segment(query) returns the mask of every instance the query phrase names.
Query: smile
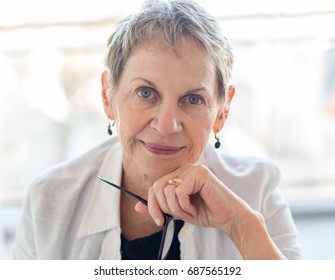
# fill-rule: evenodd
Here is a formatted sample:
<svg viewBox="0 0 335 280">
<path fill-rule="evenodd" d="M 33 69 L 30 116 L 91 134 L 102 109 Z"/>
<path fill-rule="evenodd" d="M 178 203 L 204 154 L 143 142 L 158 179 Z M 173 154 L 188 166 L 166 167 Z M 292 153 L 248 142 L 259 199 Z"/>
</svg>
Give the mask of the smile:
<svg viewBox="0 0 335 280">
<path fill-rule="evenodd" d="M 145 148 L 150 152 L 157 155 L 172 155 L 178 153 L 182 148 L 178 147 L 174 147 L 162 145 L 154 143 L 152 143 L 142 142 Z"/>
</svg>

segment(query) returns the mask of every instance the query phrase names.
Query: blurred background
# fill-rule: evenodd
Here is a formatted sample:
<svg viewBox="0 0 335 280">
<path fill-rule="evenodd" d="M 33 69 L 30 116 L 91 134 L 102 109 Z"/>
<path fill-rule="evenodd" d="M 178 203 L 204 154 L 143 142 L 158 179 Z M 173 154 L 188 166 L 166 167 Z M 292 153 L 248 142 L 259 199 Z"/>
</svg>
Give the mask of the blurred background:
<svg viewBox="0 0 335 280">
<path fill-rule="evenodd" d="M 279 186 L 289 203 L 298 228 L 306 259 L 335 259 L 335 30 L 335 0 L 282 0 L 278 1 L 248 0 L 221 1 L 197 0 L 203 6 L 220 20 L 224 32 L 233 47 L 235 58 L 233 82 L 237 90 L 226 127 L 221 136 L 224 144 L 223 149 L 236 154 L 259 155 L 271 158 L 281 168 L 282 180 Z M 100 94 L 100 81 L 106 42 L 117 20 L 138 9 L 143 1 L 127 0 L 120 1 L 108 0 L 83 1 L 75 0 L 44 1 L 40 0 L 0 0 L 0 220 L 0 259 L 10 259 L 16 225 L 20 215 L 22 204 L 30 182 L 47 167 L 78 155 L 106 138 L 107 120 L 103 113 Z"/>
</svg>

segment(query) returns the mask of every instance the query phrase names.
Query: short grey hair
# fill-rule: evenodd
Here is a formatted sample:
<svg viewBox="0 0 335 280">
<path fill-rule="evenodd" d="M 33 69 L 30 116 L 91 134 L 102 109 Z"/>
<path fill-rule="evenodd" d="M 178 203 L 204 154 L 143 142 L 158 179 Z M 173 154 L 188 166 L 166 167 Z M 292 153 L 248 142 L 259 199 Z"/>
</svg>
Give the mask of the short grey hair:
<svg viewBox="0 0 335 280">
<path fill-rule="evenodd" d="M 216 68 L 219 94 L 219 97 L 224 99 L 227 89 L 227 85 L 230 81 L 233 61 L 232 51 L 226 38 L 221 32 L 219 25 L 215 18 L 209 14 L 201 7 L 196 3 L 190 0 L 147 0 L 143 4 L 139 12 L 129 16 L 118 22 L 113 33 L 108 41 L 108 50 L 105 59 L 105 64 L 108 74 L 108 79 L 110 86 L 110 91 L 117 87 L 121 74 L 128 59 L 134 50 L 143 43 L 154 39 L 158 39 L 165 43 L 178 54 L 178 45 L 184 37 L 191 38 L 203 46 L 213 61 Z"/>
</svg>

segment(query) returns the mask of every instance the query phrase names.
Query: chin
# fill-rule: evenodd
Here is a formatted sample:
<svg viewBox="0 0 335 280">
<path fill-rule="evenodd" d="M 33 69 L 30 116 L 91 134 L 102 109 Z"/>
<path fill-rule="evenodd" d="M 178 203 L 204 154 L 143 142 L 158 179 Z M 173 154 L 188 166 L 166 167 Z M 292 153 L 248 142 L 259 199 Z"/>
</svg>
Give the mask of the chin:
<svg viewBox="0 0 335 280">
<path fill-rule="evenodd" d="M 162 177 L 167 174 L 172 172 L 182 166 L 181 164 L 175 165 L 170 165 L 153 163 L 153 164 L 146 165 L 144 169 L 143 167 L 143 173 L 147 175 L 147 176 L 155 179 L 156 180 Z"/>
</svg>

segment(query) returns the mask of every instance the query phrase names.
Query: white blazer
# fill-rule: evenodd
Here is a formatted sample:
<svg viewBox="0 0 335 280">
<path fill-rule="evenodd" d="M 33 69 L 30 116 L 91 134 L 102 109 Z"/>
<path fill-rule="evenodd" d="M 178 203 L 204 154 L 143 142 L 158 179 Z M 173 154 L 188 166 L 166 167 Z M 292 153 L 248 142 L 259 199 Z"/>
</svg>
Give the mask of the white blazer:
<svg viewBox="0 0 335 280">
<path fill-rule="evenodd" d="M 25 202 L 21 219 L 17 229 L 14 253 L 14 259 L 121 259 L 120 249 L 121 245 L 120 208 L 120 191 L 115 189 L 100 181 L 97 174 L 117 184 L 121 183 L 122 165 L 122 148 L 116 136 L 115 136 L 75 159 L 49 169 L 36 179 L 31 186 Z M 280 176 L 277 168 L 272 162 L 256 157 L 237 157 L 216 150 L 208 144 L 199 162 L 207 167 L 226 185 L 253 208 L 261 213 L 264 217 L 269 234 L 285 256 L 291 259 L 298 259 L 302 258 L 300 245 L 298 241 L 296 229 L 287 204 L 283 199 L 276 188 Z M 179 234 L 181 259 L 241 259 L 241 255 L 235 246 L 224 233 L 214 228 L 203 228 L 185 223 Z"/>
</svg>

